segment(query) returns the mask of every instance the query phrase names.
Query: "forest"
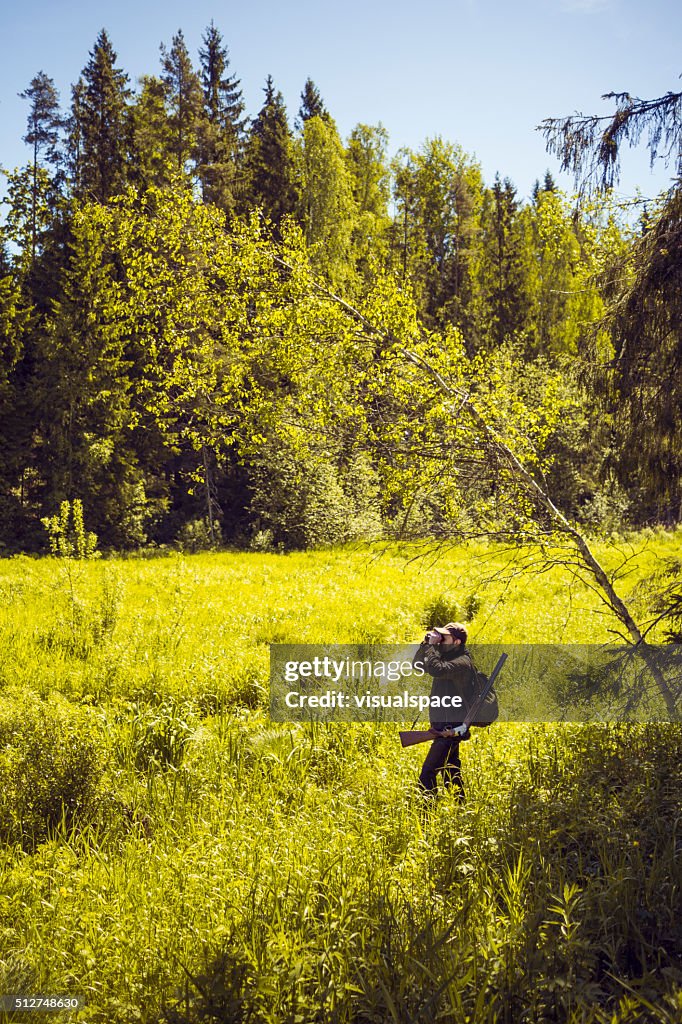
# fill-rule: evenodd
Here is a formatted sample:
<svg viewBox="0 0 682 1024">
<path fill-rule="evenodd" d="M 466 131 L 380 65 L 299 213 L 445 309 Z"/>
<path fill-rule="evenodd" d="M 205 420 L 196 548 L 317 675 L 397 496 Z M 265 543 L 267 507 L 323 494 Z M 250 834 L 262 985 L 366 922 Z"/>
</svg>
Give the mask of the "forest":
<svg viewBox="0 0 682 1024">
<path fill-rule="evenodd" d="M 682 465 L 682 92 L 647 100 L 611 93 L 608 116 L 577 115 L 541 122 L 549 162 L 575 178 L 575 194 L 566 194 L 543 167 L 528 199 L 501 170 L 491 183 L 461 145 L 438 136 L 393 154 L 384 126 L 360 123 L 343 139 L 316 83 L 305 78 L 294 123 L 271 76 L 259 110 L 248 112 L 225 40 L 211 22 L 194 57 L 179 30 L 141 81 L 133 84 L 102 29 L 66 102 L 43 70 L 25 88 L 27 165 L 5 171 L 0 238 L 0 556 L 0 620 L 0 1022 L 53 1019 L 95 1024 L 678 1024 L 682 1017 L 680 680 Z M 503 646 L 592 645 L 633 663 L 641 654 L 653 697 L 632 676 L 581 669 L 572 690 L 552 675 L 554 705 L 514 719 L 514 698 L 535 699 L 525 669 L 499 677 L 500 719 L 461 742 L 465 803 L 441 786 L 433 800 L 418 789 L 421 748 L 401 749 L 396 722 L 273 721 L 270 657 L 275 644 L 418 645 L 426 629 L 453 620 L 466 622 L 472 652 Z M 616 193 L 620 150 L 640 142 L 675 175 L 660 197 L 623 201 Z"/>
<path fill-rule="evenodd" d="M 180 30 L 161 51 L 160 65 L 133 86 L 102 29 L 65 106 L 48 74 L 39 71 L 25 90 L 29 163 L 6 175 L 0 257 L 0 544 L 4 553 L 48 551 L 44 522 L 77 499 L 101 550 L 238 548 L 279 551 L 378 538 L 506 536 L 549 528 L 480 424 L 492 429 L 565 516 L 593 535 L 678 523 L 682 514 L 680 403 L 680 179 L 656 200 L 622 205 L 613 194 L 618 147 L 647 130 L 650 151 L 680 165 L 679 93 L 648 104 L 621 94 L 606 132 L 593 123 L 544 124 L 548 147 L 585 185 L 587 163 L 603 171 L 601 187 L 566 196 L 542 168 L 528 202 L 502 173 L 486 184 L 480 166 L 455 142 L 436 137 L 392 157 L 383 125 L 357 124 L 344 142 L 315 82 L 307 78 L 292 128 L 280 91 L 268 76 L 261 109 L 248 116 L 226 43 L 212 22 L 193 61 Z"/>
</svg>

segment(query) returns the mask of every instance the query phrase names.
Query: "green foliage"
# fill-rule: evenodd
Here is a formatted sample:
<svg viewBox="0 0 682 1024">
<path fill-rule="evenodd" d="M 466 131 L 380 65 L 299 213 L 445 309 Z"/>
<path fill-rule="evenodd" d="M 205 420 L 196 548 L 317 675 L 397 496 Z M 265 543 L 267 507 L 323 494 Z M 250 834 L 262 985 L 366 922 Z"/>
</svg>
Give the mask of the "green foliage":
<svg viewBox="0 0 682 1024">
<path fill-rule="evenodd" d="M 202 107 L 202 92 L 199 78 L 193 67 L 184 39 L 183 33 L 181 29 L 173 37 L 170 51 L 162 44 L 161 48 L 162 60 L 162 73 L 160 78 L 163 85 L 171 138 L 170 150 L 175 160 L 177 172 L 185 172 L 190 157 L 194 154 L 197 141 L 197 133 Z"/>
<path fill-rule="evenodd" d="M 266 721 L 267 642 L 421 638 L 425 616 L 468 618 L 478 640 L 608 640 L 608 625 L 588 588 L 574 589 L 570 601 L 557 569 L 508 589 L 500 579 L 477 591 L 476 574 L 496 577 L 507 556 L 491 544 L 454 548 L 420 559 L 418 545 L 401 549 L 331 551 L 289 555 L 219 554 L 107 563 L 110 640 L 81 654 L 66 648 L 48 650 L 36 640 L 54 601 L 52 560 L 12 559 L 1 566 L 0 800 L 4 847 L 0 907 L 0 987 L 30 982 L 33 991 L 80 991 L 87 1003 L 74 1017 L 95 1024 L 121 1019 L 178 1022 L 219 1021 L 234 1013 L 274 1021 L 387 1019 L 509 1021 L 672 1024 L 680 997 L 675 963 L 682 943 L 676 885 L 679 836 L 674 826 L 681 786 L 678 726 L 497 726 L 477 733 L 462 753 L 469 802 L 462 808 L 447 798 L 425 811 L 414 790 L 421 753 L 398 750 L 394 730 L 376 726 L 278 725 Z M 634 581 L 679 554 L 679 535 L 661 533 L 629 564 Z M 101 563 L 84 560 L 76 585 L 85 607 L 105 605 Z M 622 561 L 620 552 L 604 547 L 598 552 L 605 563 Z M 118 575 L 126 601 L 114 597 Z"/>
<path fill-rule="evenodd" d="M 295 450 L 278 445 L 276 450 L 266 448 L 263 460 L 253 464 L 250 474 L 251 499 L 250 510 L 254 524 L 254 536 L 251 545 L 254 550 L 275 547 L 303 549 L 336 544 L 357 539 L 376 539 L 381 533 L 381 520 L 377 508 L 378 490 L 376 478 L 370 465 L 362 459 L 352 461 L 345 469 L 337 467 L 331 458 L 309 458 L 303 461 Z"/>
<path fill-rule="evenodd" d="M 324 275 L 335 290 L 345 290 L 352 273 L 351 242 L 355 214 L 350 177 L 341 140 L 332 122 L 320 116 L 310 115 L 304 119 L 301 144 L 299 152 L 298 215 L 310 253 L 312 267 Z"/>
<path fill-rule="evenodd" d="M 246 150 L 246 166 L 248 177 L 248 191 L 251 204 L 260 208 L 267 219 L 276 226 L 280 225 L 284 217 L 293 212 L 296 200 L 293 142 L 289 128 L 286 110 L 281 92 L 275 92 L 272 76 L 268 76 L 264 90 L 265 96 L 263 105 L 253 122 Z"/>
<path fill-rule="evenodd" d="M 42 521 L 48 534 L 51 553 L 65 559 L 70 558 L 83 559 L 95 557 L 97 553 L 97 538 L 96 534 L 86 531 L 84 525 L 83 507 L 80 499 L 74 499 L 73 502 L 65 501 L 61 503 L 59 516 L 45 517 Z"/>
<path fill-rule="evenodd" d="M 175 545 L 178 550 L 188 553 L 211 550 L 220 545 L 221 533 L 219 524 L 210 522 L 207 517 L 202 517 L 190 521 L 184 524 L 176 538 Z"/>
<path fill-rule="evenodd" d="M 2 805 L 0 832 L 4 843 L 19 843 L 28 849 L 45 840 L 51 832 L 61 827 L 67 830 L 77 823 L 84 824 L 94 815 L 101 792 L 107 754 L 93 716 L 55 695 L 43 701 L 36 693 L 26 690 L 4 690 L 0 695 L 0 801 Z"/>
<path fill-rule="evenodd" d="M 45 240 L 58 212 L 63 205 L 56 188 L 54 179 L 44 167 L 37 165 L 25 169 L 0 172 L 7 179 L 6 194 L 3 202 L 8 208 L 1 235 L 13 243 L 16 249 L 16 263 L 25 274 Z"/>
<path fill-rule="evenodd" d="M 376 265 L 383 265 L 387 261 L 390 224 L 388 206 L 390 195 L 390 174 L 387 162 L 388 134 L 382 125 L 372 126 L 358 124 L 351 133 L 346 149 L 346 155 L 355 210 L 352 238 L 352 249 L 358 271 L 370 282 Z"/>
<path fill-rule="evenodd" d="M 478 209 L 481 200 L 482 180 L 479 166 L 459 147 L 437 137 L 426 142 L 419 153 L 402 152 L 394 164 L 394 192 L 398 214 L 393 225 L 392 261 L 403 281 L 409 281 L 428 324 L 449 322 L 461 325 L 466 324 L 466 310 L 471 294 L 471 264 L 473 240 L 478 230 Z"/>
<path fill-rule="evenodd" d="M 76 87 L 74 87 L 69 131 L 68 160 L 74 192 L 79 197 L 104 202 L 121 190 L 125 181 L 126 108 L 130 94 L 127 74 L 116 66 L 117 56 L 106 31 L 102 28 Z"/>
</svg>

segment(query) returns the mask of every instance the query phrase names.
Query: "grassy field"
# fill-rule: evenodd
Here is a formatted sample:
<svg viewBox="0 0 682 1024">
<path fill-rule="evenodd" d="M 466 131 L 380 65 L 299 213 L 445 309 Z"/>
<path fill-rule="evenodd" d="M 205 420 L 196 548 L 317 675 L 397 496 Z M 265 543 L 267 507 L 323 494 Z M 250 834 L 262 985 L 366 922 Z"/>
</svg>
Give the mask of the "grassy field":
<svg viewBox="0 0 682 1024">
<path fill-rule="evenodd" d="M 462 807 L 448 797 L 425 809 L 414 787 L 424 749 L 401 751 L 394 725 L 273 725 L 266 714 L 268 642 L 413 641 L 433 619 L 466 618 L 477 642 L 599 642 L 610 638 L 612 624 L 588 589 L 571 587 L 560 571 L 483 584 L 502 565 L 502 553 L 484 545 L 423 555 L 416 549 L 349 550 L 292 555 L 224 554 L 88 561 L 16 558 L 0 562 L 0 993 L 79 995 L 82 1008 L 48 1018 L 87 1022 L 320 1024 L 330 1022 L 571 1022 L 673 1024 L 682 1020 L 682 773 L 679 726 L 503 725 L 480 731 L 461 749 L 468 800 Z M 660 533 L 638 543 L 627 588 L 681 548 L 682 535 Z M 622 556 L 602 547 L 601 557 L 615 565 Z"/>
</svg>

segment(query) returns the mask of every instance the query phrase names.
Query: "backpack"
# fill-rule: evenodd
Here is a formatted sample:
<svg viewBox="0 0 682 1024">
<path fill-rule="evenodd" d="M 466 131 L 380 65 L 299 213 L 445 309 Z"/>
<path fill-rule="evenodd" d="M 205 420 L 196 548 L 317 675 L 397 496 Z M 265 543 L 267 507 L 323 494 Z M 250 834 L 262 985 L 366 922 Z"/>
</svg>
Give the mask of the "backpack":
<svg viewBox="0 0 682 1024">
<path fill-rule="evenodd" d="M 474 727 L 489 727 L 499 716 L 499 708 L 497 695 L 493 687 L 486 697 L 482 706 L 477 713 L 477 720 L 471 723 Z M 489 677 L 484 673 L 477 670 L 472 659 L 472 667 L 475 677 L 475 690 L 477 694 L 480 694 L 487 684 Z"/>
</svg>

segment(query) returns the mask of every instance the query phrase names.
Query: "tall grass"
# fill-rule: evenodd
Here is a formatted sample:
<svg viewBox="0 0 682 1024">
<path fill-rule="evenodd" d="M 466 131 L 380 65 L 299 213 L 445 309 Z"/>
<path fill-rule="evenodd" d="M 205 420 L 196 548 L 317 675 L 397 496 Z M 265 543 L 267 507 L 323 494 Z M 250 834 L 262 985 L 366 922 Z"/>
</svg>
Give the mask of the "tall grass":
<svg viewBox="0 0 682 1024">
<path fill-rule="evenodd" d="M 394 728 L 368 725 L 272 725 L 263 711 L 268 642 L 417 639 L 438 600 L 451 610 L 478 602 L 471 630 L 480 640 L 606 639 L 608 627 L 587 592 L 573 594 L 574 619 L 569 618 L 559 576 L 530 580 L 518 593 L 473 589 L 470 579 L 486 550 L 449 554 L 427 569 L 392 551 L 375 560 L 359 550 L 286 556 L 224 555 L 83 564 L 68 581 L 59 562 L 16 559 L 0 564 L 3 600 L 0 782 L 5 826 L 0 847 L 0 993 L 80 993 L 86 1002 L 76 1013 L 57 1017 L 96 1024 L 139 1021 L 148 1024 L 211 1022 L 521 1022 L 672 1022 L 682 1020 L 680 869 L 682 775 L 678 726 L 493 726 L 462 747 L 468 802 L 462 807 L 448 796 L 425 808 L 414 787 L 423 750 L 400 750 Z M 676 542 L 665 536 L 655 541 L 659 555 Z"/>
</svg>

